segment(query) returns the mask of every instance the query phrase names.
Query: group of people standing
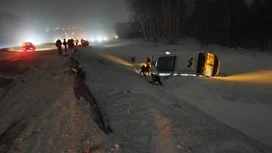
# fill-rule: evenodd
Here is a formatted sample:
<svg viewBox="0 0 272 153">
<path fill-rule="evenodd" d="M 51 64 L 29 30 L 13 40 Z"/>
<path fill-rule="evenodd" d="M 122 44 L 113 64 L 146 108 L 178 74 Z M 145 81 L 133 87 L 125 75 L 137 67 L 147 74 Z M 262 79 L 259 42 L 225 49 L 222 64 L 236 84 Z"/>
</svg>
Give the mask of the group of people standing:
<svg viewBox="0 0 272 153">
<path fill-rule="evenodd" d="M 62 56 L 62 44 L 64 47 L 65 52 L 67 52 L 69 47 L 69 49 L 74 49 L 75 45 L 74 44 L 74 40 L 72 39 L 68 39 L 68 40 L 67 42 L 65 38 L 63 41 L 63 42 L 59 39 L 58 39 L 55 44 L 55 45 L 57 48 L 59 56 Z"/>
<path fill-rule="evenodd" d="M 157 84 L 162 85 L 162 83 L 159 75 L 158 74 L 154 74 L 152 71 L 151 66 L 151 60 L 148 56 L 147 59 L 146 63 L 145 63 L 141 66 L 140 75 L 143 74 L 145 76 L 150 76 L 152 77 L 152 81 L 149 82 L 153 84 L 159 83 Z"/>
<path fill-rule="evenodd" d="M 151 67 L 151 60 L 148 56 L 147 59 L 146 63 L 144 63 L 141 67 L 140 74 L 143 74 L 145 77 L 146 75 L 150 76 L 152 72 Z"/>
<path fill-rule="evenodd" d="M 68 49 L 75 49 L 75 47 L 81 46 L 85 47 L 89 46 L 89 42 L 87 40 L 81 39 L 81 45 L 79 45 L 79 41 L 78 39 L 74 40 L 75 39 L 68 39 L 67 42 L 65 38 L 63 41 L 63 42 L 59 39 L 58 39 L 55 44 L 56 48 L 57 46 L 59 56 L 62 56 L 62 44 L 64 47 L 64 49 L 66 53 Z"/>
<path fill-rule="evenodd" d="M 81 45 L 80 46 L 84 47 L 88 47 L 89 45 L 89 41 L 84 39 L 81 39 Z"/>
</svg>

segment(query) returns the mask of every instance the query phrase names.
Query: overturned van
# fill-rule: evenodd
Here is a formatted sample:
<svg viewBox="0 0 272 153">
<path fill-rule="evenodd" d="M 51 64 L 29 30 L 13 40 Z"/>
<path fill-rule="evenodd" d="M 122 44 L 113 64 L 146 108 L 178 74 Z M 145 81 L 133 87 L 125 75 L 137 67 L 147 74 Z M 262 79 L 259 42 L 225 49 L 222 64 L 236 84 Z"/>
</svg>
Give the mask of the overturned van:
<svg viewBox="0 0 272 153">
<path fill-rule="evenodd" d="M 165 52 L 166 54 L 157 55 L 153 55 L 151 65 L 152 63 L 152 71 L 157 74 L 161 76 L 167 76 L 171 75 L 176 76 L 178 75 L 183 76 L 203 76 L 208 77 L 217 76 L 219 73 L 220 65 L 220 61 L 216 55 L 214 53 L 206 51 L 206 52 L 199 53 L 197 54 L 188 52 L 176 53 Z"/>
</svg>

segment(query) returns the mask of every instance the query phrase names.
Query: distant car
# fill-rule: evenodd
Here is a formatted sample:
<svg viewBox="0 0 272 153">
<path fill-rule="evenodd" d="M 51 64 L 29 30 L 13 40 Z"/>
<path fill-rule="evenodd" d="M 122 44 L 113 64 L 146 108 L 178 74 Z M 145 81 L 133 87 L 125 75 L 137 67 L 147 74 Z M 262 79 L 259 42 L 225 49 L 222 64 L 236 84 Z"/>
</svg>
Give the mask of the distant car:
<svg viewBox="0 0 272 153">
<path fill-rule="evenodd" d="M 32 51 L 36 51 L 36 49 L 34 45 L 30 42 L 25 42 L 24 44 L 23 42 L 22 49 L 23 52 Z"/>
</svg>

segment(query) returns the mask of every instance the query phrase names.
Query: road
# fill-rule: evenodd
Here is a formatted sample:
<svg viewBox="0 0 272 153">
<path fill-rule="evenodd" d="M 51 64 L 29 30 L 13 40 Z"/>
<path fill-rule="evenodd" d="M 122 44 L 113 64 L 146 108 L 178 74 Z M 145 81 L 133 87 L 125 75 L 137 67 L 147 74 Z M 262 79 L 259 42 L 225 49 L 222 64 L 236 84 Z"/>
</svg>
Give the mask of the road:
<svg viewBox="0 0 272 153">
<path fill-rule="evenodd" d="M 55 47 L 54 43 L 45 43 L 43 44 L 35 45 L 36 49 L 36 51 L 46 51 L 50 50 L 55 49 Z M 21 52 L 22 50 L 21 51 L 21 46 L 14 46 L 16 47 L 4 48 L 0 49 L 0 53 L 2 51 L 8 51 L 17 52 Z"/>
<path fill-rule="evenodd" d="M 56 50 L 36 53 L 2 53 L 7 55 L 8 58 L 4 60 L 0 60 L 1 64 L 0 65 L 1 81 L 6 82 L 5 84 L 1 82 L 0 93 L 1 97 L 0 104 L 0 152 L 62 152 L 59 150 L 67 150 L 76 148 L 78 139 L 76 137 L 82 133 L 87 132 L 84 128 L 86 126 L 74 126 L 86 123 L 89 124 L 86 120 L 78 123 L 78 108 L 75 108 L 76 103 L 72 88 L 72 78 L 67 76 L 69 73 L 67 60 L 69 59 L 69 55 L 62 57 L 58 57 Z M 57 143 L 60 139 L 61 143 Z M 71 56 L 71 51 L 69 53 Z"/>
<path fill-rule="evenodd" d="M 20 53 L 22 52 L 21 47 L 17 46 L 19 47 L 15 47 L 5 48 L 0 49 L 0 60 L 6 59 L 9 60 L 13 60 L 20 59 L 22 58 L 20 57 L 25 55 Z M 43 54 L 48 52 L 49 51 L 55 50 L 56 47 L 55 47 L 53 43 L 47 43 L 45 44 L 41 44 L 36 46 L 36 52 L 40 53 L 38 54 Z"/>
<path fill-rule="evenodd" d="M 210 116 L 180 97 L 167 92 L 161 86 L 155 86 L 147 82 L 147 79 L 139 76 L 135 73 L 133 68 L 128 62 L 110 54 L 101 54 L 100 49 L 94 48 L 81 48 L 72 55 L 87 72 L 87 85 L 95 97 L 103 114 L 105 120 L 113 130 L 112 134 L 107 135 L 101 131 L 93 120 L 94 115 L 89 106 L 84 99 L 77 100 L 73 92 L 73 77 L 69 70 L 69 58 L 72 54 L 72 50 L 64 57 L 58 57 L 55 50 L 40 55 L 36 54 L 29 54 L 17 65 L 24 65 L 24 70 L 13 68 L 0 69 L 2 78 L 14 80 L 8 85 L 3 85 L 1 89 L 2 97 L 0 104 L 0 152 L 18 152 L 22 153 L 51 152 L 139 152 L 173 153 L 178 152 L 200 152 L 211 153 L 215 152 L 238 153 L 251 153 L 272 152 L 272 148 L 222 123 Z M 0 60 L 5 65 L 13 65 L 14 61 L 8 60 Z M 16 57 L 16 62 L 21 57 Z"/>
</svg>

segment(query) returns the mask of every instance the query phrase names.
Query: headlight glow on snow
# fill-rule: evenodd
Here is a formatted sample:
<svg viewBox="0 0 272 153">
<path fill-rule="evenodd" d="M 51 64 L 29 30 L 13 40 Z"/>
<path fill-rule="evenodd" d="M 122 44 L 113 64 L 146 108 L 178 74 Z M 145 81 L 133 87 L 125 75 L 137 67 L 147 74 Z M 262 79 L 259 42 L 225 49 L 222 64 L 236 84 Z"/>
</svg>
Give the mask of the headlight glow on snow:
<svg viewBox="0 0 272 153">
<path fill-rule="evenodd" d="M 147 66 L 146 63 L 143 62 L 141 63 L 136 64 L 139 66 L 144 66 L 142 65 Z"/>
<path fill-rule="evenodd" d="M 122 59 L 112 55 L 105 53 L 100 53 L 100 55 L 109 60 L 113 62 L 121 64 L 127 66 L 132 66 L 134 65 Z"/>
<path fill-rule="evenodd" d="M 248 73 L 246 73 L 234 75 L 223 77 L 212 77 L 215 79 L 225 81 L 233 82 L 244 83 L 255 84 L 272 85 L 272 80 L 271 78 L 272 74 L 272 70 L 268 70 L 266 71 L 260 71 Z"/>
</svg>

